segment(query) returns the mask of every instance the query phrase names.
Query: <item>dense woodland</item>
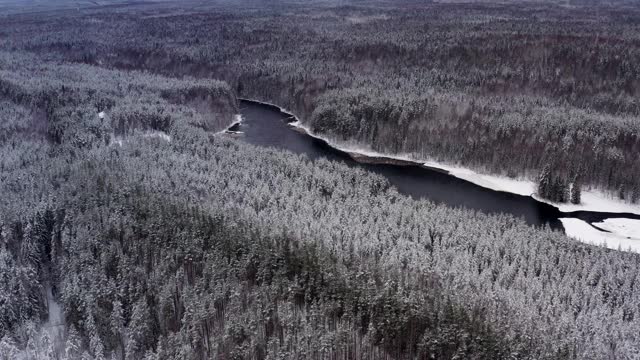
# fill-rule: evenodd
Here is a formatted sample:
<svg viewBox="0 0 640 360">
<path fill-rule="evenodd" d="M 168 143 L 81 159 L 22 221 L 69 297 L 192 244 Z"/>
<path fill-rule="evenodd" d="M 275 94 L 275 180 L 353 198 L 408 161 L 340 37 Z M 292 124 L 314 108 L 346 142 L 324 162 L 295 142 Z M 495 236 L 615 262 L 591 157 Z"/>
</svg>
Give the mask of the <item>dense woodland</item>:
<svg viewBox="0 0 640 360">
<path fill-rule="evenodd" d="M 314 8 L 293 4 L 286 13 L 269 8 L 218 6 L 184 15 L 187 10 L 158 5 L 8 16 L 0 21 L 0 326 L 0 359 L 374 359 L 632 359 L 640 354 L 640 255 L 581 244 L 549 229 L 529 227 L 516 218 L 448 208 L 401 195 L 381 177 L 345 165 L 252 146 L 219 134 L 238 112 L 237 95 L 277 101 L 301 113 L 316 130 L 365 142 L 384 150 L 422 152 L 496 170 L 537 173 L 558 194 L 559 181 L 634 189 L 638 164 L 631 151 L 638 148 L 633 95 L 621 96 L 615 84 L 633 75 L 633 10 L 603 9 L 598 17 L 630 19 L 609 26 L 587 21 L 590 9 L 525 10 L 503 6 L 416 5 L 411 13 L 388 5 Z M 511 70 L 537 60 L 503 53 L 529 43 L 509 37 L 494 37 L 494 48 L 470 40 L 527 26 L 531 47 L 557 30 L 564 10 L 584 16 L 572 30 L 586 37 L 566 35 L 548 43 L 545 64 L 558 64 L 563 57 L 554 51 L 588 51 L 592 27 L 602 26 L 597 58 L 618 59 L 589 78 L 598 92 L 574 75 L 544 76 L 550 67 L 527 67 L 535 76 L 517 86 Z M 524 158 L 516 159 L 506 151 L 516 144 Z M 617 48 L 606 35 L 623 34 Z M 612 162 L 602 157 L 601 152 L 620 155 Z M 585 73 L 596 66 L 583 56 Z M 494 61 L 510 60 L 496 73 Z M 548 158 L 573 165 L 565 169 Z M 539 23 L 517 21 L 539 17 Z M 394 138 L 392 128 L 407 139 Z M 496 152 L 482 152 L 490 143 Z M 558 86 L 574 78 L 569 88 Z"/>
<path fill-rule="evenodd" d="M 152 7 L 143 5 L 54 13 L 48 16 L 12 15 L 1 24 L 0 47 L 43 54 L 52 59 L 124 69 L 142 69 L 171 76 L 196 76 L 225 80 L 239 95 L 276 103 L 294 110 L 315 132 L 389 153 L 406 153 L 418 158 L 458 163 L 481 171 L 536 179 L 546 167 L 567 192 L 577 177 L 581 186 L 605 189 L 630 202 L 640 199 L 640 131 L 638 97 L 640 86 L 640 6 L 568 6 L 545 2 L 538 4 L 430 4 L 403 2 L 398 4 L 357 2 L 352 5 L 315 5 L 297 3 L 263 8 L 256 3 L 228 5 L 214 4 L 175 8 L 167 5 Z"/>
</svg>

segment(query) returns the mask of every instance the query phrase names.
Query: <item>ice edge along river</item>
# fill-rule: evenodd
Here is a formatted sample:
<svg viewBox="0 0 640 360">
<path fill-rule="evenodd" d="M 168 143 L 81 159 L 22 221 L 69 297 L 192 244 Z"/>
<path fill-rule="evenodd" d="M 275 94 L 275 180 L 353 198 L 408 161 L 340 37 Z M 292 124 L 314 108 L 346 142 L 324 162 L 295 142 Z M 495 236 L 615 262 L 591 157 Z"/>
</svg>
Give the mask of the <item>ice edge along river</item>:
<svg viewBox="0 0 640 360">
<path fill-rule="evenodd" d="M 535 182 L 524 179 L 515 179 L 501 176 L 478 173 L 470 169 L 432 160 L 416 159 L 408 154 L 387 154 L 378 152 L 359 144 L 353 143 L 337 142 L 327 137 L 316 134 L 301 122 L 299 118 L 290 111 L 279 106 L 271 103 L 249 99 L 240 99 L 276 107 L 283 113 L 294 119 L 289 125 L 304 131 L 307 135 L 325 142 L 334 148 L 351 154 L 369 157 L 380 157 L 423 164 L 428 167 L 445 171 L 455 177 L 492 190 L 512 193 L 524 196 L 528 196 L 556 207 L 563 212 L 567 212 L 583 210 L 598 212 L 627 213 L 640 214 L 640 205 L 633 205 L 616 200 L 599 191 L 587 189 L 582 191 L 581 197 L 582 203 L 577 205 L 555 203 L 535 196 Z M 613 219 L 608 219 L 603 223 L 595 224 L 607 231 L 601 231 L 582 220 L 574 218 L 560 218 L 567 236 L 588 244 L 605 246 L 610 249 L 640 252 L 640 221 L 628 219 L 615 219 L 615 225 L 611 225 Z M 240 122 L 241 118 L 236 121 L 233 125 Z"/>
</svg>

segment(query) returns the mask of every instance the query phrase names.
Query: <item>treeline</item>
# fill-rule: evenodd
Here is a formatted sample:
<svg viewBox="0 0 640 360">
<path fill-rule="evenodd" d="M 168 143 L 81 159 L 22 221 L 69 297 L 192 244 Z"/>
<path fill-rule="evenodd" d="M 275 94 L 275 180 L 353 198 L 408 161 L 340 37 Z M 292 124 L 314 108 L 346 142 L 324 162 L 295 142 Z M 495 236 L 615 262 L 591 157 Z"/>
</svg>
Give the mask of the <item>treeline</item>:
<svg viewBox="0 0 640 360">
<path fill-rule="evenodd" d="M 8 21 L 2 30 L 11 35 L 0 44 L 5 48 L 19 48 L 55 59 L 126 69 L 142 69 L 167 75 L 212 77 L 226 80 L 238 94 L 280 104 L 296 112 L 317 131 L 339 139 L 359 142 L 380 151 L 410 153 L 417 157 L 459 163 L 482 171 L 536 179 L 547 165 L 556 170 L 554 175 L 569 184 L 575 167 L 583 169 L 581 180 L 584 186 L 606 189 L 632 201 L 638 198 L 640 179 L 638 120 L 640 106 L 637 100 L 640 9 L 632 4 L 625 6 L 571 7 L 529 4 L 502 4 L 498 6 L 472 4 L 403 3 L 381 6 L 372 1 L 353 6 L 296 4 L 285 15 L 278 9 L 266 6 L 254 13 L 231 7 L 211 7 L 182 16 L 176 7 L 151 8 L 143 6 L 116 13 L 98 9 L 66 14 L 43 23 Z"/>
<path fill-rule="evenodd" d="M 550 166 L 545 166 L 539 176 L 537 185 L 537 194 L 542 197 L 551 201 L 561 203 L 581 204 L 581 192 L 580 173 L 578 172 L 574 173 L 571 178 L 572 181 L 568 181 L 566 178 L 554 176 Z"/>
</svg>

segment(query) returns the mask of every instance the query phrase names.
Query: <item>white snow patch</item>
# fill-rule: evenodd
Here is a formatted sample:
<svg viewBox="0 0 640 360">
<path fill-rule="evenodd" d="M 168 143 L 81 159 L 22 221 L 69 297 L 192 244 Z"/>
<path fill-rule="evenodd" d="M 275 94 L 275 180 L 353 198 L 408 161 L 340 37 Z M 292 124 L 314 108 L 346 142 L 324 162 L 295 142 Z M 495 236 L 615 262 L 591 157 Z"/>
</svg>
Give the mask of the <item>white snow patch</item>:
<svg viewBox="0 0 640 360">
<path fill-rule="evenodd" d="M 51 286 L 47 284 L 46 290 L 48 317 L 46 322 L 42 324 L 41 331 L 47 331 L 54 347 L 55 348 L 60 348 L 63 344 L 65 329 L 66 326 L 62 308 L 53 296 Z"/>
<path fill-rule="evenodd" d="M 636 239 L 640 240 L 640 220 L 627 219 L 621 218 L 612 218 L 610 219 L 606 219 L 602 222 L 594 223 L 594 225 L 600 228 L 611 232 L 624 237 Z"/>
<path fill-rule="evenodd" d="M 566 212 L 583 210 L 601 212 L 624 213 L 629 213 L 640 214 L 640 204 L 632 204 L 616 199 L 612 196 L 597 190 L 582 190 L 580 204 L 560 203 L 554 203 L 544 199 L 534 196 L 536 200 L 548 203 L 558 207 L 561 211 Z"/>
<path fill-rule="evenodd" d="M 158 138 L 165 141 L 170 142 L 171 140 L 171 136 L 161 131 L 148 131 L 148 132 L 133 134 L 130 136 L 120 137 L 122 136 L 115 136 L 115 134 L 111 134 L 110 146 L 116 146 L 123 147 L 124 143 L 130 141 L 131 136 L 140 135 L 145 138 Z"/>
<path fill-rule="evenodd" d="M 481 174 L 467 168 L 449 165 L 443 163 L 432 161 L 428 161 L 423 164 L 429 167 L 446 170 L 452 175 L 458 178 L 468 181 L 477 185 L 497 191 L 509 192 L 525 196 L 531 196 L 535 191 L 535 183 L 529 180 L 511 178 L 504 176 Z"/>
<path fill-rule="evenodd" d="M 159 138 L 168 142 L 169 142 L 171 141 L 171 137 L 167 134 L 163 132 L 159 131 L 151 131 L 153 132 L 148 132 L 143 134 L 143 137 L 148 138 Z"/>
<path fill-rule="evenodd" d="M 105 113 L 106 112 L 102 111 L 98 113 L 98 117 L 101 119 L 104 119 L 105 115 Z"/>
<path fill-rule="evenodd" d="M 47 286 L 47 291 L 48 315 L 48 319 L 47 324 L 51 326 L 57 326 L 64 325 L 61 306 L 59 304 L 55 299 L 52 294 L 52 288 L 49 286 Z"/>
<path fill-rule="evenodd" d="M 235 115 L 234 116 L 234 121 L 226 128 L 216 133 L 216 135 L 221 134 L 238 134 L 243 133 L 240 131 L 234 131 L 228 130 L 236 125 L 242 123 L 243 119 L 242 115 L 241 114 L 237 114 Z"/>
<path fill-rule="evenodd" d="M 602 245 L 610 249 L 621 250 L 636 252 L 640 252 L 640 239 L 636 238 L 630 238 L 614 233 L 608 233 L 600 231 L 584 221 L 573 218 L 561 218 L 559 219 L 562 223 L 568 236 L 576 239 L 582 242 L 594 245 Z M 635 221 L 633 220 L 625 220 L 628 221 Z"/>
</svg>

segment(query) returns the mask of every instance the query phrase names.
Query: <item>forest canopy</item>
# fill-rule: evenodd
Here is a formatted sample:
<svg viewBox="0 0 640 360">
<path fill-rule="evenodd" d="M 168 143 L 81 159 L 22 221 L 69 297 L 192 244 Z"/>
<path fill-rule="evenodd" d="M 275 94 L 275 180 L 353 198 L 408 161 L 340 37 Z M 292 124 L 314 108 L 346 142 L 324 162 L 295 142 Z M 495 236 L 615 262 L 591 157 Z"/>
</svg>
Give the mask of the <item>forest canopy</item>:
<svg viewBox="0 0 640 360">
<path fill-rule="evenodd" d="M 296 3 L 285 9 L 257 4 L 250 8 L 215 4 L 196 9 L 166 4 L 84 8 L 80 10 L 3 15 L 0 30 L 0 359 L 291 359 L 323 358 L 470 359 L 625 359 L 640 355 L 640 255 L 578 243 L 558 231 L 527 226 L 521 219 L 452 208 L 401 195 L 384 178 L 341 163 L 252 146 L 221 134 L 239 112 L 237 97 L 251 97 L 280 104 L 296 111 L 313 130 L 340 139 L 356 140 L 382 151 L 415 153 L 499 173 L 524 174 L 564 183 L 577 182 L 622 193 L 631 200 L 639 184 L 638 24 L 638 8 L 366 2 L 350 5 Z"/>
<path fill-rule="evenodd" d="M 103 9 L 96 7 L 77 12 L 60 12 L 43 23 L 24 15 L 5 18 L 0 47 L 38 53 L 55 60 L 125 69 L 144 70 L 165 75 L 207 77 L 226 81 L 237 94 L 287 106 L 315 131 L 338 140 L 355 141 L 382 152 L 410 154 L 417 158 L 456 163 L 483 172 L 537 179 L 545 168 L 551 169 L 551 176 L 567 186 L 575 183 L 611 192 L 629 202 L 640 199 L 639 127 L 640 105 L 637 94 L 639 87 L 638 6 L 590 3 L 557 4 L 553 2 L 488 4 L 474 3 L 420 3 L 400 1 L 392 3 L 360 2 L 356 5 L 308 2 L 288 4 L 284 13 L 281 6 L 205 3 L 199 8 L 149 4 Z"/>
</svg>

